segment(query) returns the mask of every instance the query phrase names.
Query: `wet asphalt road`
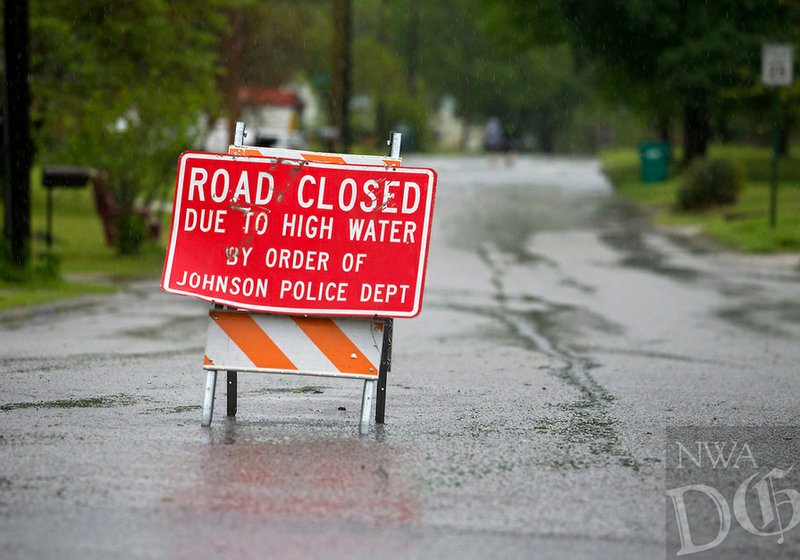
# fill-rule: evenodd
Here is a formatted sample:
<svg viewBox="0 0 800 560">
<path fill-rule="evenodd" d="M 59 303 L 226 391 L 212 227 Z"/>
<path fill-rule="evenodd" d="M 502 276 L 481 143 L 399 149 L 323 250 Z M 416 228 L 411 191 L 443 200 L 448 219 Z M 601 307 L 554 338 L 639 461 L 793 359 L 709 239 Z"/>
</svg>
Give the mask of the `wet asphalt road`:
<svg viewBox="0 0 800 560">
<path fill-rule="evenodd" d="M 396 320 L 393 370 L 389 379 L 386 425 L 358 436 L 360 382 L 240 374 L 238 418 L 224 418 L 224 383 L 220 383 L 212 428 L 199 427 L 204 375 L 201 368 L 207 316 L 204 302 L 160 293 L 156 281 L 132 285 L 120 294 L 47 310 L 22 319 L 5 316 L 0 325 L 0 558 L 664 558 L 664 438 L 667 425 L 799 425 L 800 283 L 797 257 L 742 257 L 650 229 L 643 215 L 611 193 L 594 160 L 522 159 L 511 169 L 479 158 L 407 158 L 406 164 L 434 167 L 440 174 L 423 314 L 414 320 Z M 781 550 L 790 556 L 800 551 L 797 534 Z"/>
</svg>

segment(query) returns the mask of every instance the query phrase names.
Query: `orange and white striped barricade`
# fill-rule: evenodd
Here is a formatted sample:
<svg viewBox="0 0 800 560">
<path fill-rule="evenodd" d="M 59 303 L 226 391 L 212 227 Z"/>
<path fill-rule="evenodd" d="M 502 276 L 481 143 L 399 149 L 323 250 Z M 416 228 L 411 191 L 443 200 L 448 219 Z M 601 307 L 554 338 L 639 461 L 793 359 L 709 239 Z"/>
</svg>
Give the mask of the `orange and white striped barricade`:
<svg viewBox="0 0 800 560">
<path fill-rule="evenodd" d="M 203 367 L 207 371 L 202 426 L 208 426 L 212 421 L 217 371 L 254 372 L 344 378 L 364 381 L 362 396 L 360 423 L 362 433 L 368 431 L 373 395 L 383 365 L 385 379 L 388 360 L 382 360 L 383 349 L 388 345 L 386 319 L 374 319 L 335 317 L 302 317 L 220 309 L 212 309 L 209 314 L 210 318 Z"/>
</svg>

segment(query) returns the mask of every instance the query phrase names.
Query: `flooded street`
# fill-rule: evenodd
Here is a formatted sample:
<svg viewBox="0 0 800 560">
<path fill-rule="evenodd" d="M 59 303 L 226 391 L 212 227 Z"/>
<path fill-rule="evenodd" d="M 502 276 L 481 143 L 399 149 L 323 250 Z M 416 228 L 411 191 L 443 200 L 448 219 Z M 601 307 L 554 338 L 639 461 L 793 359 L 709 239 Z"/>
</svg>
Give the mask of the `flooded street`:
<svg viewBox="0 0 800 560">
<path fill-rule="evenodd" d="M 435 168 L 439 179 L 423 312 L 418 318 L 395 321 L 393 365 L 387 392 L 386 424 L 357 435 L 361 384 L 352 380 L 240 374 L 238 417 L 224 418 L 224 383 L 219 383 L 216 414 L 210 429 L 200 428 L 207 304 L 160 292 L 157 281 L 136 284 L 116 295 L 44 310 L 29 317 L 4 316 L 0 324 L 0 551 L 2 558 L 516 558 L 657 558 L 665 553 L 665 432 L 668 426 L 798 425 L 800 280 L 797 256 L 744 257 L 716 249 L 701 241 L 653 230 L 640 210 L 615 196 L 595 160 L 523 157 L 512 167 L 480 157 L 406 157 L 405 165 Z M 788 555 L 800 553 L 796 537 L 781 550 Z"/>
</svg>

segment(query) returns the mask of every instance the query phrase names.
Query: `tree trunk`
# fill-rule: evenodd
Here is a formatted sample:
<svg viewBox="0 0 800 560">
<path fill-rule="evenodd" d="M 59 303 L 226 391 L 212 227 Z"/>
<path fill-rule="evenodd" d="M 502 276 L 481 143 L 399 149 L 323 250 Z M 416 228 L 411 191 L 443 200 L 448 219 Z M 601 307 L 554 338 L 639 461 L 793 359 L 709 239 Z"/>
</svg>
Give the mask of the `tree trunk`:
<svg viewBox="0 0 800 560">
<path fill-rule="evenodd" d="M 716 128 L 716 132 L 720 141 L 727 144 L 733 142 L 734 138 L 730 127 L 729 120 L 729 114 L 727 111 L 721 115 L 717 121 Z"/>
<path fill-rule="evenodd" d="M 376 97 L 376 106 L 374 135 L 376 140 L 376 148 L 383 153 L 386 149 L 386 139 L 389 133 L 386 114 L 387 80 L 383 79 L 379 85 Z M 378 39 L 381 45 L 386 48 L 388 44 L 387 24 L 388 0 L 382 0 L 379 9 L 378 32 Z"/>
<path fill-rule="evenodd" d="M 684 112 L 684 154 L 683 163 L 684 167 L 688 166 L 693 160 L 699 157 L 704 157 L 706 153 L 711 134 L 711 127 L 710 120 L 707 108 L 705 104 L 697 105 L 685 105 Z"/>
<path fill-rule="evenodd" d="M 539 147 L 543 153 L 548 154 L 553 154 L 555 151 L 555 132 L 553 128 L 549 127 L 543 127 L 539 132 Z"/>
<path fill-rule="evenodd" d="M 4 77 L 5 93 L 3 117 L 4 196 L 5 208 L 4 219 L 5 237 L 12 264 L 20 268 L 26 266 L 30 258 L 31 216 L 30 171 L 33 158 L 33 145 L 30 133 L 30 90 L 28 81 L 29 65 L 29 14 L 27 1 L 12 1 L 6 0 L 3 12 L 5 35 L 3 56 L 5 65 Z"/>
<path fill-rule="evenodd" d="M 344 152 L 349 151 L 351 140 L 351 132 L 349 118 L 349 102 L 352 88 L 351 71 L 352 5 L 350 0 L 333 0 L 333 15 L 334 29 L 332 49 L 331 84 L 329 103 L 329 122 L 338 130 L 338 141 L 337 150 Z M 329 151 L 337 151 L 332 149 L 334 142 L 332 141 L 329 147 Z"/>
<path fill-rule="evenodd" d="M 417 80 L 418 60 L 419 26 L 420 25 L 419 10 L 419 4 L 418 0 L 410 0 L 408 7 L 410 15 L 407 33 L 406 58 L 407 62 L 407 82 L 409 86 L 409 90 L 412 97 L 416 97 L 417 93 L 416 80 Z"/>
<path fill-rule="evenodd" d="M 117 178 L 118 184 L 116 191 L 118 210 L 116 226 L 116 243 L 119 254 L 124 255 L 132 255 L 138 252 L 144 240 L 144 220 L 135 213 L 135 185 L 130 184 L 126 179 Z"/>
<path fill-rule="evenodd" d="M 671 121 L 670 116 L 662 112 L 657 115 L 656 120 L 656 125 L 658 133 L 659 139 L 663 142 L 670 143 L 671 133 Z"/>
<path fill-rule="evenodd" d="M 469 147 L 469 141 L 472 127 L 472 123 L 465 115 L 462 119 L 462 123 L 460 143 L 460 151 L 466 153 Z"/>
</svg>

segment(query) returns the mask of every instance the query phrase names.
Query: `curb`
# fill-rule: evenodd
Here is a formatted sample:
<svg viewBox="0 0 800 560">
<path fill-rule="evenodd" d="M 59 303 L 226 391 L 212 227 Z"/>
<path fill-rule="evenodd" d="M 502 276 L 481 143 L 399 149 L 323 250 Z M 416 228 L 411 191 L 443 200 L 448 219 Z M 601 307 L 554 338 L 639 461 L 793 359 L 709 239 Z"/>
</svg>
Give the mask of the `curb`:
<svg viewBox="0 0 800 560">
<path fill-rule="evenodd" d="M 7 326 L 27 321 L 41 317 L 65 314 L 80 309 L 84 309 L 98 305 L 104 301 L 110 294 L 98 295 L 81 296 L 64 300 L 59 300 L 46 303 L 27 306 L 22 306 L 0 311 L 0 326 Z"/>
</svg>

